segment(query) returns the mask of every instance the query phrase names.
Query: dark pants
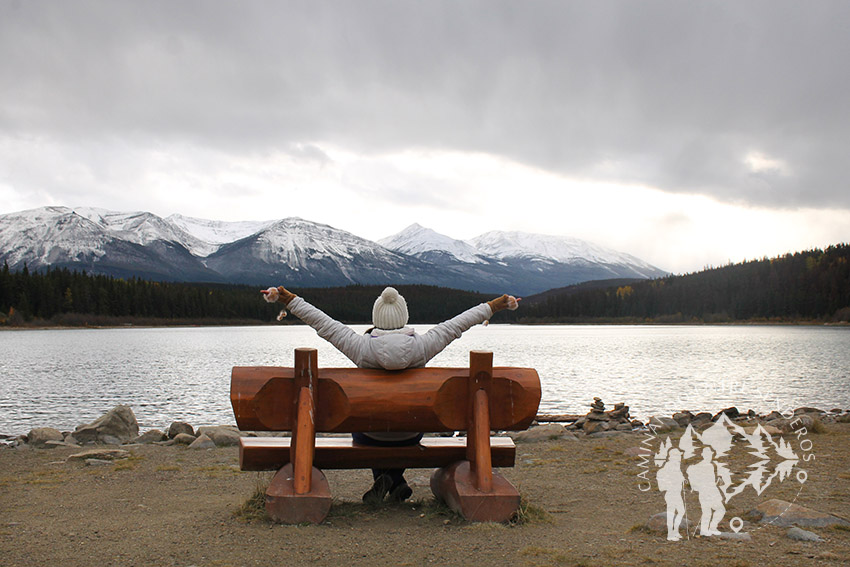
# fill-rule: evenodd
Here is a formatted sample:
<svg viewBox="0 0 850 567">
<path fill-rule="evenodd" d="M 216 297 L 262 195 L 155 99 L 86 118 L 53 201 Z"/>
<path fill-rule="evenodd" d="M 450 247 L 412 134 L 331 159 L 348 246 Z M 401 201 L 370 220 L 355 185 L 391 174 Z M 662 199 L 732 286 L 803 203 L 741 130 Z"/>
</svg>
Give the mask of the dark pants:
<svg viewBox="0 0 850 567">
<path fill-rule="evenodd" d="M 351 434 L 355 443 L 362 445 L 385 447 L 394 447 L 416 445 L 420 442 L 423 437 L 423 433 L 419 433 L 415 438 L 393 441 L 388 441 L 376 440 L 360 432 Z M 390 477 L 392 481 L 392 489 L 405 481 L 403 474 L 406 469 L 376 469 L 372 468 L 373 480 L 377 480 L 379 476 L 386 475 Z"/>
</svg>

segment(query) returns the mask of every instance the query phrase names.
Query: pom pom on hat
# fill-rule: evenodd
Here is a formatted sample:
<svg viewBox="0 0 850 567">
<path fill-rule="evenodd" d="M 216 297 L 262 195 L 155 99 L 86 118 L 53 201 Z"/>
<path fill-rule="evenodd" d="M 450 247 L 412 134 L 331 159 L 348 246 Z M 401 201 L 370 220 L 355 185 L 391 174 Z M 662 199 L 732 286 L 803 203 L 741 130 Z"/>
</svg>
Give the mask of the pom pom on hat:
<svg viewBox="0 0 850 567">
<path fill-rule="evenodd" d="M 374 326 L 379 329 L 388 330 L 400 329 L 406 325 L 408 321 L 408 311 L 406 301 L 395 288 L 387 287 L 381 294 L 374 303 L 372 316 Z"/>
</svg>

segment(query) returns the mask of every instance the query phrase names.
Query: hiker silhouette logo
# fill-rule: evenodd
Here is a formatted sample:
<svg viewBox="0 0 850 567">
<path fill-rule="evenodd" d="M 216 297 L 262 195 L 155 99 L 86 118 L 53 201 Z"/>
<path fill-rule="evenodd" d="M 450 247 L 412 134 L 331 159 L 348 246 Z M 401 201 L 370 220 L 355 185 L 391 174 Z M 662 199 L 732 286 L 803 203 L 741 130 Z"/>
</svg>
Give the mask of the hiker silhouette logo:
<svg viewBox="0 0 850 567">
<path fill-rule="evenodd" d="M 722 524 L 732 500 L 749 489 L 759 497 L 772 485 L 777 485 L 792 477 L 799 483 L 798 495 L 808 477 L 807 471 L 801 467 L 806 455 L 804 449 L 811 450 L 811 442 L 805 439 L 798 453 L 780 434 L 771 435 L 760 423 L 748 431 L 721 413 L 714 423 L 700 432 L 688 425 L 681 437 L 675 442 L 667 435 L 656 450 L 645 443 L 642 447 L 644 470 L 638 475 L 642 482 L 641 490 L 647 491 L 652 488 L 652 469 L 654 464 L 654 480 L 666 503 L 667 540 L 676 541 L 696 535 L 705 536 L 723 535 L 722 525 L 735 533 L 741 532 L 746 522 L 736 514 L 726 524 Z M 699 521 L 695 510 L 698 506 Z"/>
</svg>

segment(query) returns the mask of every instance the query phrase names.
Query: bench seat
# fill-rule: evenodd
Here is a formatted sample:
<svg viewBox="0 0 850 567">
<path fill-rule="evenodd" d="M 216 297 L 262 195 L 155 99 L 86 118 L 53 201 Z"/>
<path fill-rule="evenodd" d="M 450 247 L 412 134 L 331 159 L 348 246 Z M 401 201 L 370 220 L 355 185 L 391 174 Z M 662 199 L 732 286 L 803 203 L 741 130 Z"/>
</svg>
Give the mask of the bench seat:
<svg viewBox="0 0 850 567">
<path fill-rule="evenodd" d="M 466 437 L 424 437 L 418 445 L 398 447 L 378 447 L 355 444 L 350 437 L 318 437 L 315 441 L 314 466 L 320 469 L 399 468 L 436 468 L 445 467 L 466 458 Z M 245 437 L 240 439 L 240 468 L 245 471 L 263 471 L 278 470 L 290 462 L 291 437 Z M 493 467 L 513 467 L 515 462 L 516 448 L 510 437 L 491 437 L 490 442 Z"/>
</svg>

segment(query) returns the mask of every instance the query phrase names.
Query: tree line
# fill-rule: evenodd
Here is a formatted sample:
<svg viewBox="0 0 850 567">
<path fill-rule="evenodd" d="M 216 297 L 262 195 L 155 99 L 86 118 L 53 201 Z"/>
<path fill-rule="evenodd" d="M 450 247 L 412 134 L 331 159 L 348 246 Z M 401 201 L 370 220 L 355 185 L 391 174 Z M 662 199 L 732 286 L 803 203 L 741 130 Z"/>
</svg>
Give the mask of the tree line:
<svg viewBox="0 0 850 567">
<path fill-rule="evenodd" d="M 764 321 L 850 321 L 850 245 L 840 245 L 720 267 L 686 275 L 625 282 L 590 282 L 526 298 L 519 311 L 500 313 L 497 322 L 542 323 L 650 323 Z M 265 303 L 254 286 L 165 282 L 89 274 L 62 268 L 31 272 L 26 268 L 13 273 L 5 263 L 0 273 L 0 325 L 232 324 L 273 323 L 282 306 Z M 478 293 L 424 285 L 398 285 L 399 292 L 407 299 L 411 323 L 437 323 L 492 297 Z M 346 323 L 370 323 L 372 305 L 384 286 L 353 285 L 348 287 L 292 289 L 332 316 Z M 298 322 L 292 316 L 284 324 Z"/>
<path fill-rule="evenodd" d="M 603 288 L 583 289 L 577 286 L 545 294 L 524 304 L 522 322 L 651 322 L 662 323 L 695 322 L 716 323 L 740 321 L 850 321 L 850 245 L 841 244 L 830 247 L 730 265 L 685 275 L 638 281 Z"/>
<path fill-rule="evenodd" d="M 94 275 L 62 268 L 30 272 L 26 267 L 13 273 L 5 262 L 0 274 L 0 325 L 65 325 L 178 324 L 256 324 L 274 321 L 282 306 L 265 303 L 257 287 L 250 286 L 149 281 L 137 278 L 124 279 L 105 275 Z M 424 285 L 399 285 L 398 289 L 407 300 L 411 322 L 426 323 L 439 322 L 492 297 L 476 293 Z M 345 323 L 370 323 L 373 303 L 384 287 L 354 285 L 341 288 L 316 288 L 291 290 Z M 284 324 L 297 322 L 296 318 L 283 319 Z"/>
</svg>

